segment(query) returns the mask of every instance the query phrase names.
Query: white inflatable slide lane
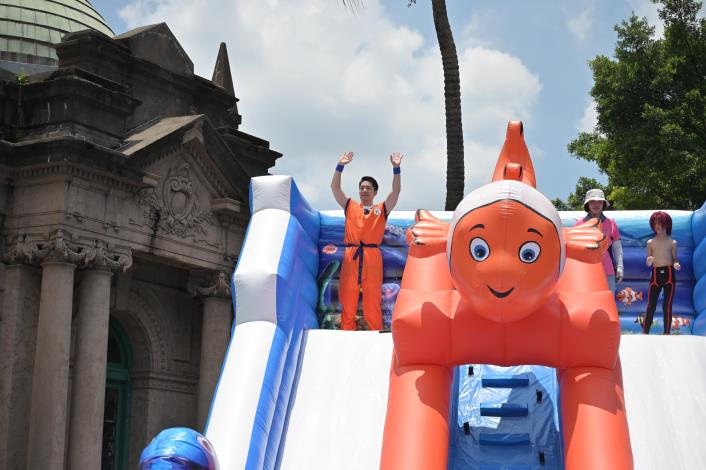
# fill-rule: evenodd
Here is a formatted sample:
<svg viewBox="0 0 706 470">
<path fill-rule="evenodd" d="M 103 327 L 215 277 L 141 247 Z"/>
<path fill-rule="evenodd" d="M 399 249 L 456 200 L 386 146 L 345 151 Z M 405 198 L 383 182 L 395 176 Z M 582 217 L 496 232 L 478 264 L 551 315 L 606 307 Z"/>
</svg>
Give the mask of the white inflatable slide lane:
<svg viewBox="0 0 706 470">
<path fill-rule="evenodd" d="M 327 330 L 310 330 L 306 333 L 305 348 L 283 445 L 280 470 L 362 470 L 379 468 L 383 430 L 387 405 L 388 385 L 392 352 L 392 335 L 373 332 L 350 332 Z"/>
<path fill-rule="evenodd" d="M 695 470 L 706 469 L 706 338 L 699 336 L 658 336 L 626 335 L 621 338 L 620 354 L 622 365 L 625 397 L 634 461 L 636 470 Z"/>
</svg>

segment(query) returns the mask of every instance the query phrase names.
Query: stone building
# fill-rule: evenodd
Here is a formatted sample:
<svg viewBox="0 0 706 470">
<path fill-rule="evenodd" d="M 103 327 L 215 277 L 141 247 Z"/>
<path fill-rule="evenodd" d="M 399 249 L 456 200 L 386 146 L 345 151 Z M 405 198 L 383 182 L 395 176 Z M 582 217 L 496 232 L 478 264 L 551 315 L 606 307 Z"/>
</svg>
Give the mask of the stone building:
<svg viewBox="0 0 706 470">
<path fill-rule="evenodd" d="M 226 49 L 222 43 L 211 81 L 194 74 L 194 65 L 166 24 L 149 25 L 115 37 L 87 0 L 17 0 L 0 6 L 0 287 L 0 469 L 136 469 L 140 451 L 158 431 L 171 426 L 203 427 L 228 340 L 232 315 L 229 278 L 241 246 L 248 217 L 248 186 L 250 177 L 267 173 L 281 155 L 270 149 L 268 141 L 242 132 Z"/>
</svg>

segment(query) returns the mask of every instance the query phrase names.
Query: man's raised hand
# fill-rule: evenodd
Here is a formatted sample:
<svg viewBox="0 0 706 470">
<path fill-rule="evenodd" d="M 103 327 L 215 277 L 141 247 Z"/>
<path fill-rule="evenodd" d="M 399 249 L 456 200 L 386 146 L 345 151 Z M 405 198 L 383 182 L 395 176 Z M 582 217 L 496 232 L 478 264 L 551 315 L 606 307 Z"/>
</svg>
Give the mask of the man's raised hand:
<svg viewBox="0 0 706 470">
<path fill-rule="evenodd" d="M 398 152 L 396 152 L 390 155 L 390 161 L 393 167 L 398 168 L 396 167 L 400 167 L 403 156 L 403 155 Z"/>
<path fill-rule="evenodd" d="M 353 160 L 354 154 L 354 153 L 349 151 L 344 154 L 344 155 L 340 157 L 338 164 L 343 165 L 345 166 Z"/>
</svg>

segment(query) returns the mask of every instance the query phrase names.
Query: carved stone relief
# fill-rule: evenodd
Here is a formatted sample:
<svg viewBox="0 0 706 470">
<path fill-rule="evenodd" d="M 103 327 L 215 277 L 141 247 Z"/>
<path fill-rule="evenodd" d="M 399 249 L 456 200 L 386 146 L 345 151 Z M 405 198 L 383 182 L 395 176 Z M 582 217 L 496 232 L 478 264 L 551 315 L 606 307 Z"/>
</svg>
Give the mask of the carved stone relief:
<svg viewBox="0 0 706 470">
<path fill-rule="evenodd" d="M 212 275 L 210 281 L 205 283 L 201 282 L 200 285 L 195 285 L 193 288 L 195 292 L 204 297 L 214 296 L 213 297 L 231 298 L 231 288 L 229 280 L 229 276 L 226 272 L 220 271 Z M 196 284 L 198 281 L 190 281 Z"/>
<path fill-rule="evenodd" d="M 184 163 L 177 167 L 169 169 L 166 177 L 161 182 L 159 187 L 144 189 L 139 193 L 138 202 L 142 212 L 142 225 L 146 225 L 155 231 L 159 229 L 165 233 L 183 238 L 189 238 L 194 242 L 203 242 L 214 247 L 220 247 L 219 236 L 209 231 L 218 232 L 217 219 L 213 213 L 201 208 L 200 195 L 192 179 L 189 163 Z"/>
<path fill-rule="evenodd" d="M 40 236 L 29 234 L 17 235 L 10 245 L 8 250 L 2 256 L 3 261 L 10 264 L 18 263 L 39 264 L 51 261 L 70 262 L 75 264 L 79 267 L 110 270 L 126 270 L 132 265 L 132 256 L 130 247 L 110 247 L 102 240 L 94 239 L 90 240 L 74 239 L 71 233 L 59 229 L 46 236 Z"/>
<path fill-rule="evenodd" d="M 16 263 L 20 263 L 39 264 L 50 261 L 70 262 L 79 265 L 85 265 L 88 253 L 81 247 L 71 241 L 71 236 L 60 229 L 50 234 L 44 239 L 34 239 L 30 236 L 25 234 L 17 236 L 14 241 L 10 244 L 8 251 L 3 254 L 3 261 L 11 264 Z"/>
</svg>

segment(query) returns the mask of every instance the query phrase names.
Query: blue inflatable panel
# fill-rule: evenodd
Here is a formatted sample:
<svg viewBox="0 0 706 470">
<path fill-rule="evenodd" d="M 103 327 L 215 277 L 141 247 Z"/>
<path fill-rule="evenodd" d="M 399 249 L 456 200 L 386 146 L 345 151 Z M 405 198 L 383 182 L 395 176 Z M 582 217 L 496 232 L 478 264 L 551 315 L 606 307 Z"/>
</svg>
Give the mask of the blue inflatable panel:
<svg viewBox="0 0 706 470">
<path fill-rule="evenodd" d="M 693 213 L 692 220 L 692 234 L 695 245 L 700 244 L 706 237 L 706 201 L 700 208 Z"/>
<path fill-rule="evenodd" d="M 695 311 L 697 312 L 697 315 L 703 315 L 706 311 L 706 276 L 702 276 L 697 282 L 694 288 L 694 294 L 693 298 Z"/>
<path fill-rule="evenodd" d="M 271 428 L 279 431 L 270 433 L 267 444 L 263 469 L 271 470 L 276 468 L 284 432 L 285 425 L 290 405 L 297 370 L 303 347 L 304 330 L 318 328 L 314 310 L 309 307 L 309 314 L 297 316 L 293 330 L 282 374 L 282 380 L 272 421 Z"/>
<path fill-rule="evenodd" d="M 639 279 L 649 281 L 651 274 L 653 268 L 646 266 L 647 248 L 646 246 L 632 246 L 623 248 L 624 268 L 624 276 L 626 280 Z M 675 270 L 675 275 L 677 282 L 694 280 L 693 253 L 693 249 L 682 247 L 678 245 L 677 255 L 681 265 L 681 270 Z"/>
<path fill-rule="evenodd" d="M 495 403 L 481 403 L 480 410 L 481 416 L 510 417 L 523 417 L 528 416 L 528 407 L 524 405 L 512 403 L 503 403 L 499 404 Z"/>
<path fill-rule="evenodd" d="M 502 367 L 475 364 L 471 376 L 466 365 L 456 368 L 453 389 L 450 430 L 449 470 L 464 470 L 468 468 L 529 469 L 534 470 L 563 469 L 563 456 L 558 412 L 559 394 L 555 370 L 547 367 L 533 366 Z"/>
<path fill-rule="evenodd" d="M 706 311 L 697 317 L 694 322 L 692 329 L 692 334 L 697 335 L 706 336 Z"/>
<path fill-rule="evenodd" d="M 259 210 L 275 208 L 289 213 L 282 246 L 277 258 L 275 302 L 276 325 L 270 347 L 252 428 L 245 466 L 246 469 L 275 469 L 286 421 L 296 369 L 301 351 L 303 330 L 318 327 L 315 311 L 318 295 L 316 276 L 318 265 L 319 212 L 313 210 L 302 197 L 293 181 L 282 177 L 274 177 L 270 179 L 261 179 L 258 193 L 263 200 L 258 204 Z"/>
<path fill-rule="evenodd" d="M 478 469 L 481 470 L 533 470 L 533 467 L 527 466 L 517 466 L 495 465 L 483 465 Z"/>
<path fill-rule="evenodd" d="M 288 337 L 286 331 L 278 327 L 275 331 L 269 356 L 255 417 L 245 469 L 250 470 L 263 468 L 268 439 L 271 432 L 277 432 L 271 426 L 280 389 L 282 373 L 286 357 L 285 352 L 288 346 Z"/>
<path fill-rule="evenodd" d="M 693 326 L 692 333 L 699 335 L 706 335 L 706 202 L 701 208 L 694 212 L 692 219 L 692 231 L 694 242 L 696 247 L 694 251 L 693 260 L 693 270 L 696 280 L 696 284 L 693 290 L 693 302 L 696 314 L 696 318 Z"/>
<path fill-rule="evenodd" d="M 491 376 L 489 377 L 483 377 L 481 381 L 483 387 L 502 388 L 525 387 L 529 386 L 529 378 L 525 376 L 521 377 L 495 377 Z"/>
<path fill-rule="evenodd" d="M 645 279 L 637 280 L 626 280 L 616 285 L 615 301 L 621 315 L 644 313 L 648 305 L 649 280 Z M 694 284 L 693 280 L 687 280 L 681 281 L 677 280 L 672 303 L 672 309 L 673 313 L 681 315 L 689 315 L 693 316 L 695 312 L 692 293 L 694 288 Z M 661 311 L 662 302 L 664 290 L 662 289 L 658 297 L 657 308 Z"/>
<path fill-rule="evenodd" d="M 679 315 L 673 314 L 672 319 L 672 324 L 670 330 L 670 334 L 675 335 L 689 335 L 694 334 L 693 329 L 695 322 L 695 317 L 688 315 Z M 623 334 L 641 334 L 643 330 L 644 318 L 643 314 L 627 314 L 625 315 L 620 315 L 620 319 L 621 329 Z M 660 303 L 653 317 L 653 321 L 650 332 L 651 335 L 663 334 L 663 324 L 664 318 Z"/>
<path fill-rule="evenodd" d="M 694 251 L 694 257 L 693 255 L 694 265 L 693 270 L 696 278 L 701 278 L 706 276 L 706 240 L 702 240 L 700 244 L 696 248 Z"/>
<path fill-rule="evenodd" d="M 529 433 L 487 433 L 481 432 L 479 435 L 479 442 L 481 445 L 498 446 L 506 447 L 513 446 L 529 446 L 531 442 L 530 440 Z"/>
<path fill-rule="evenodd" d="M 299 222 L 311 241 L 314 243 L 318 242 L 320 227 L 320 212 L 311 207 L 299 190 L 293 179 L 291 184 L 290 203 L 290 212 Z"/>
<path fill-rule="evenodd" d="M 314 310 L 318 292 L 314 277 L 317 263 L 317 250 L 296 218 L 291 217 L 288 227 L 278 269 L 277 284 L 277 328 L 273 339 L 258 406 L 247 460 L 246 469 L 274 469 L 284 425 L 300 350 L 302 329 L 306 327 L 315 327 L 316 321 Z"/>
</svg>

